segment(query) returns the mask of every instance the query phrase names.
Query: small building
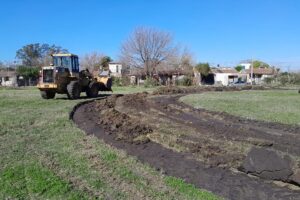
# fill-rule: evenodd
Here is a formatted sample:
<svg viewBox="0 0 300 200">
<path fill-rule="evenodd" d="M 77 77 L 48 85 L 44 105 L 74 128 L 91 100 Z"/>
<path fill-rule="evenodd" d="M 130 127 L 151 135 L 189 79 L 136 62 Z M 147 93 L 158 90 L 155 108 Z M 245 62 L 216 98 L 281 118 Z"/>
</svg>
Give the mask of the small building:
<svg viewBox="0 0 300 200">
<path fill-rule="evenodd" d="M 265 78 L 272 77 L 273 77 L 278 73 L 276 69 L 272 67 L 268 67 L 270 68 L 253 68 L 253 70 L 250 69 L 252 68 L 246 69 L 241 71 L 241 73 L 245 74 L 247 77 L 247 82 L 250 83 L 251 83 L 251 74 L 253 74 L 252 77 L 253 83 L 258 84 L 262 84 Z"/>
<path fill-rule="evenodd" d="M 122 77 L 123 71 L 123 67 L 121 63 L 119 62 L 111 62 L 110 61 L 109 66 L 110 75 L 116 77 Z"/>
<path fill-rule="evenodd" d="M 213 68 L 212 70 L 211 68 L 211 73 L 214 74 L 214 83 L 222 85 L 227 86 L 238 81 L 240 79 L 242 79 L 242 76 L 236 69 L 232 68 Z"/>
<path fill-rule="evenodd" d="M 181 80 L 182 79 L 186 76 L 192 76 L 192 72 L 188 72 L 180 69 L 171 69 L 169 70 L 157 70 L 156 73 L 153 74 L 153 78 L 156 79 L 159 84 L 164 85 L 175 85 L 177 80 Z M 135 69 L 131 71 L 129 75 L 131 84 L 136 84 L 138 85 L 143 84 L 146 79 L 147 76 L 144 70 L 145 69 Z"/>
<path fill-rule="evenodd" d="M 206 76 L 201 75 L 198 71 L 195 70 L 194 73 L 195 78 L 196 82 L 200 85 L 220 85 L 227 86 L 238 81 L 239 80 L 246 81 L 247 76 L 244 74 L 240 73 L 235 69 L 233 68 L 223 67 L 221 68 L 211 68 L 210 73 Z M 200 82 L 201 80 L 201 84 Z"/>
<path fill-rule="evenodd" d="M 18 85 L 18 77 L 16 71 L 7 71 L 4 70 L 0 71 L 0 85 L 2 86 L 13 87 L 17 87 Z"/>
</svg>

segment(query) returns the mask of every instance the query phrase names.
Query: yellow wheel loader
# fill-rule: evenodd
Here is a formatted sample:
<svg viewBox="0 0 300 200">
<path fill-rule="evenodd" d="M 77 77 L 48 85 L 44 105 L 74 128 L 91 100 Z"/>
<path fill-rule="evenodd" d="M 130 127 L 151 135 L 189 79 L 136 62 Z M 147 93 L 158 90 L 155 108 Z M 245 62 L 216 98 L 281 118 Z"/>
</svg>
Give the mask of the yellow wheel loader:
<svg viewBox="0 0 300 200">
<path fill-rule="evenodd" d="M 42 98 L 47 99 L 53 99 L 56 93 L 61 94 L 67 94 L 69 99 L 78 99 L 81 92 L 86 92 L 87 97 L 97 97 L 99 91 L 111 91 L 112 79 L 108 76 L 104 76 L 100 77 L 100 75 L 94 76 L 87 70 L 80 70 L 78 59 L 78 56 L 73 54 L 52 54 L 53 64 L 50 66 L 41 67 L 39 82 L 37 86 L 41 93 Z"/>
</svg>

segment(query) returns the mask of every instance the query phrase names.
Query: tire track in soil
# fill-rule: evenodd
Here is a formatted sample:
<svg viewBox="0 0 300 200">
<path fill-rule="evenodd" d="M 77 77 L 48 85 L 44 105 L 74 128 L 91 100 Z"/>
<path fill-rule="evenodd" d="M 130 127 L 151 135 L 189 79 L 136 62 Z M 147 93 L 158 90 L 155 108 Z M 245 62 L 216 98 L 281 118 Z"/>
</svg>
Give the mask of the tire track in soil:
<svg viewBox="0 0 300 200">
<path fill-rule="evenodd" d="M 192 159 L 191 153 L 181 153 L 175 152 L 151 141 L 146 143 L 135 144 L 131 142 L 126 142 L 122 140 L 116 140 L 114 135 L 110 133 L 100 125 L 96 123 L 99 119 L 96 112 L 95 114 L 97 101 L 92 101 L 90 102 L 76 107 L 72 117 L 77 126 L 86 132 L 104 140 L 107 143 L 119 149 L 125 150 L 130 155 L 137 157 L 141 162 L 146 163 L 167 175 L 181 178 L 187 182 L 193 184 L 198 187 L 206 189 L 227 199 L 231 199 L 235 200 L 242 199 L 286 199 L 300 199 L 300 192 L 277 186 L 273 184 L 258 178 L 252 178 L 243 173 L 233 172 L 230 170 L 212 166 L 208 167 L 202 162 Z M 155 106 L 165 106 L 165 103 L 169 104 L 171 102 L 176 104 L 179 96 L 162 97 L 158 96 L 154 98 Z M 236 123 L 240 122 L 236 117 L 232 119 L 225 115 L 224 119 L 226 123 L 230 121 Z M 200 111 L 194 109 L 192 113 L 194 117 Z M 185 106 L 178 102 L 177 104 L 181 106 Z M 240 123 L 243 124 L 242 120 Z"/>
</svg>

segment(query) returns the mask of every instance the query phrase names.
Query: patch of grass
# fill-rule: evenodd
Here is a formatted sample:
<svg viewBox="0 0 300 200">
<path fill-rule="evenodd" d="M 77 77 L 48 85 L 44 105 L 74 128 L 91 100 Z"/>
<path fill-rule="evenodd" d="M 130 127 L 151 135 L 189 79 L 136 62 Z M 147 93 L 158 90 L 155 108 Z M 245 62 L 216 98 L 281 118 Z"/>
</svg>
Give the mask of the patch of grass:
<svg viewBox="0 0 300 200">
<path fill-rule="evenodd" d="M 71 108 L 83 99 L 72 101 L 65 99 L 66 95 L 58 95 L 52 100 L 45 100 L 41 99 L 39 92 L 36 88 L 14 89 L 0 88 L 0 199 L 12 198 L 19 199 L 146 199 L 189 199 L 185 192 L 181 192 L 165 183 L 164 177 L 155 170 L 92 136 L 88 136 L 78 128 L 68 117 Z M 115 90 L 121 93 L 140 92 L 146 88 L 134 88 L 122 87 Z"/>
<path fill-rule="evenodd" d="M 60 197 L 66 199 L 87 199 L 87 194 L 84 194 L 84 192 L 79 192 L 73 189 L 69 183 L 54 174 L 49 170 L 41 166 L 36 163 L 32 164 L 26 165 L 8 167 L 0 172 L 0 191 L 4 198 L 14 198 L 23 199 L 27 198 L 29 194 L 41 198 L 45 198 Z"/>
<path fill-rule="evenodd" d="M 134 93 L 145 92 L 151 93 L 159 87 L 148 87 L 146 88 L 142 86 L 128 86 L 124 87 L 118 86 L 114 86 L 112 87 L 113 93 L 128 94 Z"/>
<path fill-rule="evenodd" d="M 102 155 L 101 154 L 103 160 L 107 162 L 111 163 L 117 160 L 117 154 L 113 152 L 109 151 L 104 152 Z"/>
<path fill-rule="evenodd" d="M 188 199 L 193 199 L 210 200 L 214 200 L 221 199 L 209 192 L 205 191 L 201 191 L 196 188 L 195 187 L 194 185 L 185 183 L 182 179 L 177 178 L 173 177 L 166 177 L 165 180 L 166 184 L 182 193 L 188 197 Z"/>
<path fill-rule="evenodd" d="M 204 108 L 209 110 L 226 112 L 230 114 L 247 118 L 267 121 L 274 122 L 278 122 L 286 124 L 295 124 L 300 125 L 300 95 L 294 90 L 269 90 L 267 91 L 252 91 L 230 92 L 209 92 L 201 94 L 194 94 L 185 96 L 180 99 L 182 101 L 197 108 Z"/>
</svg>

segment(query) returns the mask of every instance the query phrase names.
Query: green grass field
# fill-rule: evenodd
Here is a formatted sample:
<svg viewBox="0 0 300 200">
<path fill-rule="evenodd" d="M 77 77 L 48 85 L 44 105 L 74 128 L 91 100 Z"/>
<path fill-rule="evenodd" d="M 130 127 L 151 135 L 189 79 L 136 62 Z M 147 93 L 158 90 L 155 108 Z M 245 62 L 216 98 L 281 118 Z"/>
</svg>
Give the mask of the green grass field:
<svg viewBox="0 0 300 200">
<path fill-rule="evenodd" d="M 274 122 L 278 122 L 288 124 L 295 124 L 300 125 L 300 94 L 295 90 L 271 90 L 267 91 L 252 91 L 230 92 L 212 92 L 200 94 L 195 94 L 184 96 L 180 100 L 197 108 L 204 108 L 209 110 L 226 112 L 237 116 L 241 116 L 247 118 Z"/>
<path fill-rule="evenodd" d="M 203 190 L 199 190 L 192 185 L 185 183 L 179 179 L 162 175 L 150 167 L 141 163 L 134 158 L 127 155 L 123 152 L 112 147 L 92 136 L 87 136 L 68 119 L 69 113 L 75 104 L 83 100 L 72 101 L 64 99 L 65 95 L 59 95 L 53 100 L 42 100 L 36 88 L 22 89 L 0 89 L 0 199 L 218 199 L 215 195 Z M 144 88 L 114 88 L 115 93 L 130 93 L 144 90 Z M 153 91 L 150 87 L 147 91 Z"/>
</svg>

